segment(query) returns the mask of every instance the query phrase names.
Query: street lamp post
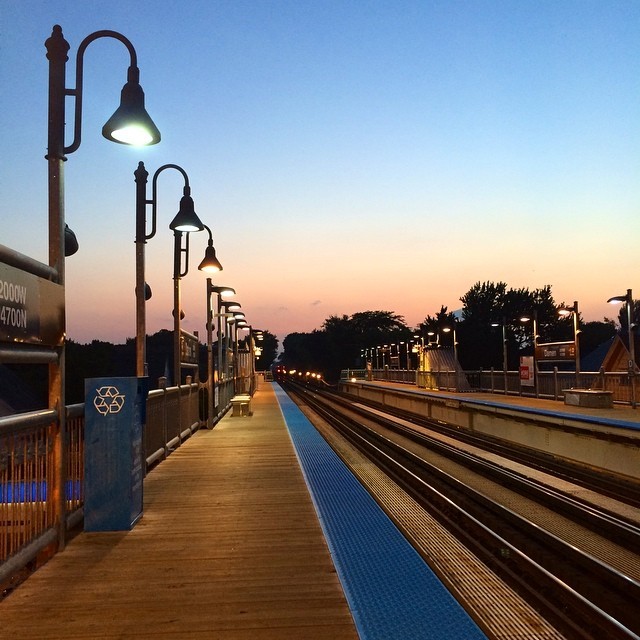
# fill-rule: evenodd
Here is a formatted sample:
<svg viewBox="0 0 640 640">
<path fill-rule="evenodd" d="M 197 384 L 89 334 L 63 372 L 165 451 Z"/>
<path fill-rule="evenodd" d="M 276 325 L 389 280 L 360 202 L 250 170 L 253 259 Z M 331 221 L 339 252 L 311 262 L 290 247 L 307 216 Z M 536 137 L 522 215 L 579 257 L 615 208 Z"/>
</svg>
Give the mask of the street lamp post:
<svg viewBox="0 0 640 640">
<path fill-rule="evenodd" d="M 136 185 L 136 283 L 135 287 L 136 305 L 136 376 L 147 376 L 146 349 L 146 310 L 145 303 L 151 296 L 151 290 L 145 279 L 145 243 L 155 236 L 157 228 L 157 184 L 159 176 L 163 171 L 170 169 L 178 171 L 184 179 L 183 195 L 180 202 L 179 210 L 169 227 L 177 232 L 183 232 L 202 231 L 205 227 L 195 212 L 188 177 L 184 169 L 174 164 L 166 164 L 157 169 L 152 178 L 152 199 L 147 199 L 146 188 L 148 175 L 143 162 L 139 162 L 138 166 L 134 173 Z M 152 206 L 151 229 L 147 234 L 146 205 Z"/>
<path fill-rule="evenodd" d="M 236 375 L 236 383 L 234 389 L 234 394 L 243 394 L 247 393 L 245 386 L 245 377 L 244 372 L 246 369 L 242 366 L 244 358 L 240 359 L 240 352 L 238 334 L 237 332 L 241 330 L 243 331 L 248 329 L 248 324 L 243 313 L 239 312 L 234 313 L 235 343 L 235 357 L 240 375 Z"/>
<path fill-rule="evenodd" d="M 48 203 L 49 265 L 52 269 L 53 281 L 64 287 L 65 283 L 65 239 L 67 226 L 65 220 L 64 183 L 64 163 L 67 159 L 65 155 L 76 151 L 81 144 L 83 63 L 85 50 L 92 41 L 104 37 L 114 38 L 124 44 L 130 55 L 127 81 L 122 90 L 120 105 L 102 129 L 103 136 L 114 142 L 133 145 L 157 144 L 162 136 L 144 108 L 144 93 L 139 83 L 139 72 L 136 52 L 130 41 L 120 33 L 105 30 L 94 32 L 85 38 L 78 47 L 76 58 L 76 88 L 66 88 L 66 66 L 70 44 L 65 40 L 60 25 L 54 25 L 51 36 L 45 42 L 49 64 L 48 109 L 48 146 L 46 158 L 48 162 Z M 56 463 L 55 478 L 62 478 L 62 470 L 66 465 L 64 442 L 66 438 L 65 403 L 65 338 L 58 347 L 58 361 L 49 364 L 49 406 L 57 410 L 58 431 L 53 444 Z M 58 530 L 58 547 L 65 548 L 64 502 L 65 498 L 65 486 L 52 486 L 52 490 L 55 500 L 56 526 Z M 71 145 L 65 146 L 66 101 L 67 95 L 75 99 L 73 139 Z"/>
<path fill-rule="evenodd" d="M 208 398 L 207 427 L 209 429 L 213 428 L 213 415 L 214 407 L 218 407 L 218 402 L 214 401 L 214 394 L 217 388 L 216 383 L 219 385 L 222 377 L 222 339 L 221 322 L 222 318 L 221 309 L 221 297 L 228 295 L 235 295 L 235 291 L 232 287 L 213 286 L 211 278 L 207 278 L 207 376 Z M 216 309 L 215 314 L 216 318 L 217 350 L 217 380 L 214 380 L 213 345 L 212 335 L 213 329 L 213 314 L 211 296 L 216 293 Z"/>
<path fill-rule="evenodd" d="M 457 363 L 457 345 L 458 347 L 457 338 L 455 319 L 454 321 L 453 327 L 448 327 L 450 326 L 443 327 L 442 331 L 445 333 L 452 333 L 453 341 L 453 350 L 455 362 Z"/>
<path fill-rule="evenodd" d="M 190 233 L 179 230 L 182 222 L 174 220 L 170 225 L 174 232 L 174 268 L 173 272 L 174 306 L 173 310 L 174 322 L 174 384 L 179 387 L 181 383 L 182 356 L 181 349 L 181 321 L 184 316 L 181 307 L 181 290 L 180 285 L 181 279 L 187 275 L 189 267 L 189 239 Z M 199 265 L 198 269 L 207 273 L 216 273 L 223 269 L 215 254 L 211 229 L 206 225 L 202 225 L 209 235 L 208 245 L 205 253 L 205 257 Z M 186 236 L 184 246 L 182 244 L 182 235 Z"/>
<path fill-rule="evenodd" d="M 534 391 L 537 398 L 539 394 L 538 387 L 538 381 L 537 358 L 536 354 L 538 337 L 537 328 L 537 310 L 534 310 L 532 315 L 526 314 L 520 317 L 520 321 L 524 323 L 532 321 L 533 339 L 533 364 L 534 386 Z"/>
<path fill-rule="evenodd" d="M 504 316 L 501 323 L 497 322 L 492 322 L 491 326 L 495 327 L 502 326 L 502 345 L 503 367 L 504 390 L 504 394 L 507 395 L 508 389 L 508 343 L 507 339 L 506 328 L 507 322 Z"/>
<path fill-rule="evenodd" d="M 416 342 L 418 356 L 417 361 L 417 365 L 416 367 L 417 371 L 424 371 L 424 353 L 425 345 L 423 332 L 414 335 Z"/>
<path fill-rule="evenodd" d="M 244 314 L 236 316 L 242 306 L 236 301 L 225 301 L 220 304 L 225 310 L 222 315 L 225 317 L 226 323 L 225 336 L 226 350 L 226 354 L 231 356 L 231 376 L 233 380 L 234 392 L 236 394 L 237 362 L 237 337 L 238 321 Z M 225 356 L 225 363 L 228 368 L 227 358 Z M 228 330 L 229 335 L 226 336 Z"/>
<path fill-rule="evenodd" d="M 578 387 L 580 386 L 579 379 L 581 370 L 580 367 L 580 356 L 579 337 L 580 333 L 579 324 L 579 313 L 578 302 L 574 301 L 573 306 L 563 306 L 558 309 L 558 315 L 565 317 L 571 314 L 573 315 L 573 329 L 574 339 L 575 361 L 576 385 Z"/>
<path fill-rule="evenodd" d="M 607 302 L 613 304 L 622 302 L 626 305 L 628 330 L 628 342 L 630 357 L 628 369 L 631 382 L 631 403 L 633 408 L 636 408 L 635 387 L 635 378 L 636 366 L 635 353 L 634 334 L 633 313 L 633 300 L 632 289 L 627 289 L 626 294 L 610 298 Z"/>
<path fill-rule="evenodd" d="M 458 344 L 457 339 L 456 323 L 457 321 L 454 317 L 452 327 L 448 326 L 444 326 L 441 330 L 445 333 L 452 333 L 453 343 L 454 366 L 455 386 L 455 390 L 458 391 L 459 389 L 459 376 L 458 365 L 457 348 Z"/>
</svg>

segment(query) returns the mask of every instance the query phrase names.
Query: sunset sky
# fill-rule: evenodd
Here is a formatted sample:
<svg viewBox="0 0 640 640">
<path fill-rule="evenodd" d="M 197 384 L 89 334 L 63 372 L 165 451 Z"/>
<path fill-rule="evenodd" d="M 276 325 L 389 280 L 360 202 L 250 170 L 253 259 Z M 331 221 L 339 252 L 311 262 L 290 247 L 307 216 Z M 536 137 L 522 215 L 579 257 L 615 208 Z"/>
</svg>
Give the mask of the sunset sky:
<svg viewBox="0 0 640 640">
<path fill-rule="evenodd" d="M 91 42 L 84 56 L 84 103 L 81 147 L 66 162 L 66 220 L 78 237 L 81 251 L 67 260 L 67 334 L 73 341 L 122 341 L 135 335 L 135 185 L 132 174 L 142 159 L 151 175 L 165 163 L 179 164 L 189 176 L 197 213 L 213 232 L 217 254 L 225 269 L 213 282 L 234 287 L 250 324 L 279 336 L 319 328 L 326 317 L 370 310 L 393 311 L 413 327 L 445 305 L 451 311 L 461 308 L 460 298 L 477 281 L 505 281 L 511 288 L 551 286 L 556 303 L 578 301 L 585 321 L 618 316 L 606 300 L 631 288 L 640 299 L 640 1 L 636 0 L 341 0 L 209 0 L 174 1 L 2 0 L 0 7 L 1 244 L 47 262 L 47 109 L 48 65 L 43 44 L 58 23 L 71 47 L 67 69 L 67 88 L 75 86 L 76 49 L 87 35 L 103 28 L 123 33 L 136 49 L 147 109 L 163 135 L 160 145 L 138 149 L 110 143 L 101 136 L 101 127 L 117 106 L 129 63 L 126 49 L 113 38 Z M 166 170 L 158 180 L 158 233 L 147 245 L 147 279 L 154 293 L 147 307 L 147 332 L 172 328 L 173 239 L 168 227 L 182 195 L 182 176 Z M 206 247 L 207 233 L 192 234 L 190 271 L 182 281 L 184 328 L 205 335 L 206 277 L 196 269 Z M 72 137 L 72 102 L 67 105 L 67 145 Z"/>
</svg>

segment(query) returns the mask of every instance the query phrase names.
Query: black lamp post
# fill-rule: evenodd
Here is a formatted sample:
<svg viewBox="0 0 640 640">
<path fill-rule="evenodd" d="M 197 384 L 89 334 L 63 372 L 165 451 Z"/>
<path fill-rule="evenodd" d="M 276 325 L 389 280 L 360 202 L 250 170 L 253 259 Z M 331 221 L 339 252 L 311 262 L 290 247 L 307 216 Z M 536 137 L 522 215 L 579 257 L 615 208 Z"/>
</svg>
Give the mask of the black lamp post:
<svg viewBox="0 0 640 640">
<path fill-rule="evenodd" d="M 237 327 L 238 320 L 235 316 L 240 311 L 241 307 L 239 302 L 231 300 L 221 302 L 221 306 L 224 310 L 221 315 L 225 318 L 225 343 L 226 355 L 231 357 L 225 357 L 225 363 L 227 374 L 230 370 L 230 375 L 234 381 L 234 394 L 236 390 L 236 380 L 238 372 L 237 359 Z M 244 314 L 238 317 L 243 318 Z"/>
<path fill-rule="evenodd" d="M 632 289 L 627 289 L 626 294 L 612 297 L 606 302 L 614 304 L 621 303 L 626 304 L 628 329 L 628 342 L 630 357 L 628 370 L 631 378 L 631 403 L 633 408 L 636 408 L 635 389 L 635 372 L 636 368 L 634 336 L 633 311 L 633 300 Z"/>
<path fill-rule="evenodd" d="M 51 36 L 45 42 L 49 64 L 48 109 L 48 148 L 46 158 L 48 162 L 48 206 L 49 262 L 52 272 L 52 280 L 63 287 L 65 283 L 65 256 L 74 254 L 77 249 L 77 240 L 65 221 L 64 182 L 64 169 L 65 155 L 77 151 L 81 141 L 83 58 L 87 46 L 96 39 L 107 37 L 119 40 L 129 50 L 130 60 L 127 81 L 122 91 L 120 106 L 104 126 L 102 132 L 107 139 L 124 144 L 148 145 L 160 142 L 160 133 L 144 108 L 144 94 L 140 86 L 136 52 L 128 39 L 115 31 L 97 31 L 86 37 L 79 46 L 76 57 L 76 88 L 66 88 L 66 65 L 70 46 L 63 36 L 61 26 L 54 25 Z M 65 339 L 58 348 L 58 361 L 49 364 L 49 406 L 58 409 L 58 433 L 53 444 L 56 462 L 55 476 L 61 478 L 65 463 L 65 450 L 63 444 L 66 437 L 65 408 Z M 55 512 L 60 515 L 56 518 L 59 548 L 63 548 L 65 544 L 64 503 L 66 490 L 62 486 L 50 488 L 56 497 Z M 74 136 L 71 145 L 65 146 L 66 100 L 67 96 L 75 98 L 74 123 Z"/>
<path fill-rule="evenodd" d="M 502 326 L 502 349 L 503 371 L 504 393 L 507 396 L 508 388 L 508 345 L 506 328 L 507 330 L 507 321 L 505 317 L 503 317 L 501 323 L 496 321 L 491 323 L 492 327 Z"/>
<path fill-rule="evenodd" d="M 579 378 L 580 376 L 580 354 L 579 339 L 580 335 L 579 322 L 579 313 L 578 302 L 574 301 L 573 306 L 563 306 L 558 309 L 558 315 L 565 317 L 569 315 L 573 315 L 573 329 L 574 339 L 575 361 L 576 385 L 578 388 L 580 384 Z"/>
<path fill-rule="evenodd" d="M 173 310 L 174 322 L 174 386 L 181 386 L 181 321 L 184 316 L 181 307 L 181 296 L 180 285 L 181 279 L 187 275 L 189 266 L 189 237 L 190 233 L 179 230 L 178 225 L 175 218 L 170 226 L 174 231 L 174 269 L 173 273 L 174 291 L 174 306 Z M 209 243 L 203 260 L 197 268 L 207 273 L 214 273 L 222 270 L 222 266 L 216 257 L 212 244 L 212 234 L 209 227 L 202 225 L 209 233 Z M 184 247 L 182 245 L 182 239 L 184 235 L 185 239 Z M 184 261 L 184 269 L 182 265 Z"/>
<path fill-rule="evenodd" d="M 152 198 L 147 200 L 146 187 L 148 175 L 143 162 L 139 162 L 137 169 L 134 173 L 136 185 L 136 283 L 135 287 L 136 303 L 136 376 L 146 376 L 146 322 L 145 301 L 151 297 L 151 291 L 145 280 L 145 242 L 154 237 L 157 229 L 157 183 L 159 175 L 167 169 L 173 169 L 181 173 L 185 182 L 178 212 L 169 226 L 176 233 L 177 250 L 174 259 L 174 280 L 176 276 L 175 260 L 177 260 L 177 269 L 180 274 L 180 258 L 182 254 L 181 237 L 183 232 L 202 231 L 205 227 L 195 212 L 188 177 L 184 169 L 174 164 L 166 164 L 157 169 L 152 178 Z M 146 205 L 152 205 L 151 231 L 147 234 Z M 179 289 L 178 291 L 178 310 L 179 308 Z"/>
<path fill-rule="evenodd" d="M 76 59 L 76 88 L 66 88 L 66 64 L 70 46 L 63 36 L 61 26 L 54 25 L 51 37 L 45 43 L 49 65 L 48 151 L 46 157 L 49 164 L 49 251 L 50 265 L 57 270 L 59 283 L 64 285 L 64 245 L 65 231 L 64 208 L 64 164 L 67 154 L 77 151 L 81 142 L 83 63 L 85 50 L 90 43 L 102 37 L 114 38 L 123 43 L 129 51 L 130 59 L 127 81 L 121 93 L 121 104 L 102 129 L 103 136 L 114 142 L 133 145 L 150 145 L 160 142 L 160 133 L 144 108 L 144 93 L 139 83 L 139 72 L 135 50 L 129 40 L 117 32 L 105 30 L 95 32 L 84 39 L 78 49 Z M 71 145 L 65 146 L 66 96 L 75 97 L 74 124 L 74 136 Z"/>
<path fill-rule="evenodd" d="M 537 309 L 534 309 L 533 314 L 524 314 L 519 318 L 520 322 L 525 323 L 532 321 L 533 341 L 533 364 L 534 386 L 534 391 L 537 398 L 539 394 L 538 383 L 538 374 L 537 355 L 536 355 L 538 340 L 538 324 Z"/>
<path fill-rule="evenodd" d="M 212 346 L 213 340 L 213 319 L 214 315 L 212 303 L 212 294 L 216 294 L 216 307 L 215 316 L 217 321 L 216 324 L 218 361 L 217 372 L 217 381 L 219 384 L 222 380 L 223 364 L 223 352 L 221 320 L 222 322 L 221 298 L 225 296 L 235 295 L 235 291 L 232 287 L 218 286 L 213 286 L 211 278 L 207 278 L 207 367 L 208 407 L 207 428 L 213 428 L 213 413 L 214 409 L 219 403 L 214 401 L 215 383 L 214 379 L 213 350 Z"/>
</svg>

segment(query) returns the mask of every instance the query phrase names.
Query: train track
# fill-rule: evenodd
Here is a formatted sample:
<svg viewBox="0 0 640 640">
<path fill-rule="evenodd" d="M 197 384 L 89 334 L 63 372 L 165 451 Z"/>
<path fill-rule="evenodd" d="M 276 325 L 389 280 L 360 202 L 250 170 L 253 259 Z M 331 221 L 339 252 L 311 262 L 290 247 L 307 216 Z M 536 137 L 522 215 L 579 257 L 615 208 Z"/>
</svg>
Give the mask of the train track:
<svg viewBox="0 0 640 640">
<path fill-rule="evenodd" d="M 429 433 L 423 425 L 418 429 L 404 419 L 354 404 L 336 396 L 301 386 L 285 385 L 286 390 L 296 402 L 303 404 L 391 477 L 414 501 L 433 516 L 467 548 L 567 638 L 638 638 L 640 633 L 637 606 L 640 601 L 640 528 L 637 522 L 617 516 L 607 510 L 531 476 L 535 476 L 501 461 L 494 452 L 484 453 L 466 443 L 454 442 L 453 434 Z"/>
<path fill-rule="evenodd" d="M 505 443 L 502 439 L 485 434 L 478 434 L 444 422 L 428 418 L 400 409 L 386 406 L 371 400 L 359 398 L 356 404 L 380 410 L 389 415 L 406 421 L 417 427 L 423 427 L 442 434 L 452 436 L 456 439 L 506 457 L 515 462 L 520 462 L 528 467 L 549 473 L 558 478 L 565 480 L 640 509 L 640 484 L 564 459 L 510 442 Z M 353 396 L 336 390 L 331 390 L 333 397 L 341 397 L 350 405 L 355 406 Z M 637 440 L 618 435 L 617 440 L 634 447 Z M 598 437 L 598 433 L 593 432 L 594 437 Z"/>
</svg>

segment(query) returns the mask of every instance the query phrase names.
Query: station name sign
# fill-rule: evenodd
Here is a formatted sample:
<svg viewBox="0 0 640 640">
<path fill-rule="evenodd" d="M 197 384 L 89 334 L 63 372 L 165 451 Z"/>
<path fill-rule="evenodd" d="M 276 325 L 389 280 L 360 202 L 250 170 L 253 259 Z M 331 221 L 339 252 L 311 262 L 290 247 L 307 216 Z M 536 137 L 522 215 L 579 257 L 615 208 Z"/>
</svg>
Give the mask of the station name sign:
<svg viewBox="0 0 640 640">
<path fill-rule="evenodd" d="M 536 357 L 538 361 L 570 361 L 575 360 L 576 353 L 575 342 L 559 342 L 557 343 L 538 344 L 536 347 Z"/>
<path fill-rule="evenodd" d="M 64 287 L 45 279 L 0 262 L 0 342 L 21 342 L 40 345 L 57 346 L 62 345 L 64 333 Z"/>
</svg>

